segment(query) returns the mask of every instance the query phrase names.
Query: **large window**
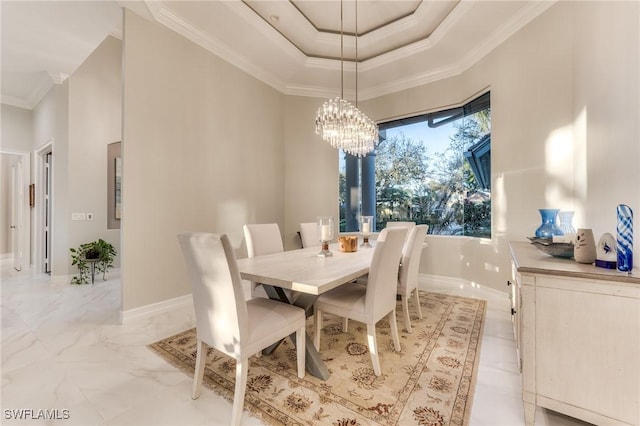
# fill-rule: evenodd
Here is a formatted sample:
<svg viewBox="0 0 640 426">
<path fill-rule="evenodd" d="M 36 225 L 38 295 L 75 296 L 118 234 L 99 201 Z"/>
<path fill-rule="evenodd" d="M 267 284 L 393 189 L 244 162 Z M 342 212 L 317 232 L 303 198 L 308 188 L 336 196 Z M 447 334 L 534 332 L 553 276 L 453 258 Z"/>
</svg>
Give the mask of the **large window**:
<svg viewBox="0 0 640 426">
<path fill-rule="evenodd" d="M 491 237 L 491 175 L 490 171 L 491 131 L 490 94 L 486 93 L 460 107 L 380 124 L 381 139 L 374 153 L 361 159 L 341 154 L 340 174 L 341 231 L 358 231 L 357 215 L 375 215 L 377 230 L 383 229 L 388 221 L 411 221 L 428 224 L 430 234 Z"/>
</svg>

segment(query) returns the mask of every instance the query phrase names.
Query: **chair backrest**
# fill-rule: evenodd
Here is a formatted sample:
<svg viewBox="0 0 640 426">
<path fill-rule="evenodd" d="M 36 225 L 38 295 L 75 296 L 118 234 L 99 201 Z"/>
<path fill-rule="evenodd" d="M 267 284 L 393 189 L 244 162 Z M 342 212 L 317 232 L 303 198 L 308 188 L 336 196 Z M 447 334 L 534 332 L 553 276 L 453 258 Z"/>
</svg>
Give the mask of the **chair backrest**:
<svg viewBox="0 0 640 426">
<path fill-rule="evenodd" d="M 428 225 L 418 225 L 412 228 L 404 245 L 399 273 L 398 285 L 405 290 L 410 290 L 417 288 L 420 260 L 425 239 L 428 229 Z"/>
<path fill-rule="evenodd" d="M 396 302 L 397 282 L 399 265 L 406 233 L 406 228 L 402 228 L 392 229 L 386 228 L 382 230 L 377 239 L 370 267 L 366 290 L 366 315 L 370 318 L 376 321 L 394 309 Z"/>
<path fill-rule="evenodd" d="M 318 237 L 317 228 L 318 225 L 315 221 L 310 223 L 300 223 L 300 233 L 302 245 L 303 248 L 318 246 L 321 244 Z"/>
<path fill-rule="evenodd" d="M 270 223 L 266 224 L 248 224 L 243 226 L 243 229 L 247 246 L 248 257 L 270 254 L 284 251 L 280 230 L 277 223 Z"/>
<path fill-rule="evenodd" d="M 195 311 L 196 327 L 198 339 L 226 354 L 232 355 L 240 353 L 240 345 L 248 335 L 248 328 L 247 309 L 235 255 L 229 239 L 226 234 L 196 233 L 179 233 L 178 238 L 186 264 L 191 286 Z"/>
<path fill-rule="evenodd" d="M 385 228 L 390 228 L 403 227 L 408 229 L 409 230 L 416 226 L 416 223 L 411 221 L 390 221 L 386 223 Z"/>
</svg>

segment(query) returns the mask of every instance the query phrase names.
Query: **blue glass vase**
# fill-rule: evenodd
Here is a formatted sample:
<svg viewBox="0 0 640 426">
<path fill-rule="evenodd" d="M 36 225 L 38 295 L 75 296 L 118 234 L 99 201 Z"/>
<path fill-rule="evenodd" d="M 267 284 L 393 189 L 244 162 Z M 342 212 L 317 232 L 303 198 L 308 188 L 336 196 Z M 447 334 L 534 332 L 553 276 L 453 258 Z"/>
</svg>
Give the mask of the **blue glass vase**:
<svg viewBox="0 0 640 426">
<path fill-rule="evenodd" d="M 547 238 L 551 239 L 555 235 L 563 235 L 562 231 L 557 225 L 557 218 L 559 209 L 539 209 L 540 214 L 542 219 L 542 224 L 537 228 L 535 232 L 535 236 L 541 238 Z"/>
<path fill-rule="evenodd" d="M 633 210 L 628 206 L 623 204 L 617 205 L 617 270 L 625 272 L 630 272 L 633 268 Z"/>
</svg>

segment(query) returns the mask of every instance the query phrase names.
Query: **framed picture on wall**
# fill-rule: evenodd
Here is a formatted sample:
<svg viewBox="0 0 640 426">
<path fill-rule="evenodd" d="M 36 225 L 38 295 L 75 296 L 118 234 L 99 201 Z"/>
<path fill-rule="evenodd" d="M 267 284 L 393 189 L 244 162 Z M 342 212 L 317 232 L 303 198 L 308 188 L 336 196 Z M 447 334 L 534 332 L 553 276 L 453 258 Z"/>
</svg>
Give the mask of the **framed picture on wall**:
<svg viewBox="0 0 640 426">
<path fill-rule="evenodd" d="M 121 206 L 122 200 L 122 182 L 123 178 L 122 149 L 122 142 L 109 143 L 107 150 L 107 159 L 106 163 L 107 173 L 107 212 L 106 216 L 107 220 L 107 229 L 121 229 L 122 210 Z"/>
<path fill-rule="evenodd" d="M 114 182 L 114 193 L 115 197 L 114 199 L 115 205 L 114 214 L 114 218 L 119 220 L 121 217 L 121 201 L 122 179 L 122 157 L 116 157 L 114 163 L 115 171 L 114 175 L 115 179 Z"/>
</svg>

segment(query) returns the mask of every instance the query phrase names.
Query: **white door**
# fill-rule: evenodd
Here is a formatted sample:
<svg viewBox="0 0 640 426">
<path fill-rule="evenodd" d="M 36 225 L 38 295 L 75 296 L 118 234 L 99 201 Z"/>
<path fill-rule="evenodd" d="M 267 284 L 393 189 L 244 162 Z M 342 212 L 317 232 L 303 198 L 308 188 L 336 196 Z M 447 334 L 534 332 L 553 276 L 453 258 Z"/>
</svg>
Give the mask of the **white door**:
<svg viewBox="0 0 640 426">
<path fill-rule="evenodd" d="M 45 154 L 44 161 L 45 159 L 44 166 L 45 167 L 44 174 L 44 250 L 44 273 L 51 273 L 51 260 L 52 254 L 51 250 L 52 246 L 52 224 L 51 220 L 52 214 L 52 152 L 50 151 Z"/>
<path fill-rule="evenodd" d="M 14 267 L 17 271 L 21 271 L 24 257 L 24 251 L 22 233 L 24 229 L 23 216 L 24 218 L 24 186 L 22 164 L 22 160 L 20 160 L 14 165 L 12 165 L 11 176 L 11 215 L 10 234 L 12 251 L 14 263 Z"/>
</svg>

